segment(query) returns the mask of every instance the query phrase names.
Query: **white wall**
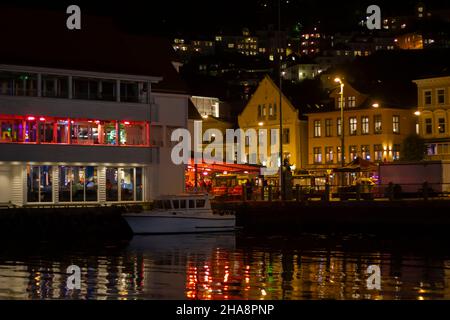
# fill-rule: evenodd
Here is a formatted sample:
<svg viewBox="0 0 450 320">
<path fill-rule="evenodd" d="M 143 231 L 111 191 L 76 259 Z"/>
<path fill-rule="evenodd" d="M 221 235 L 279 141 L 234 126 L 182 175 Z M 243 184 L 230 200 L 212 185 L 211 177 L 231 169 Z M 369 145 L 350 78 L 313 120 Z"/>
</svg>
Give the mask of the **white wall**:
<svg viewBox="0 0 450 320">
<path fill-rule="evenodd" d="M 0 166 L 0 203 L 6 203 L 10 201 L 11 191 L 11 168 L 8 166 Z"/>
<path fill-rule="evenodd" d="M 188 96 L 154 93 L 155 103 L 158 105 L 159 123 L 164 126 L 163 147 L 160 148 L 159 161 L 153 168 L 152 182 L 151 183 L 153 189 L 151 193 L 153 197 L 160 195 L 175 194 L 183 193 L 185 186 L 185 165 L 174 165 L 171 159 L 172 144 L 170 138 L 168 127 L 175 128 L 188 128 Z"/>
</svg>

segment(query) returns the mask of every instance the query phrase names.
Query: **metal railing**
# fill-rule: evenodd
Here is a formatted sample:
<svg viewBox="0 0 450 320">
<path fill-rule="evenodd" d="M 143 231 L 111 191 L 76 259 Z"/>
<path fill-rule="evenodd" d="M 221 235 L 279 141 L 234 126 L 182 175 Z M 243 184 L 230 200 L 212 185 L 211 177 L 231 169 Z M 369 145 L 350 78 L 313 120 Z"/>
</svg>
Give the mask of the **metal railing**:
<svg viewBox="0 0 450 320">
<path fill-rule="evenodd" d="M 426 182 L 419 184 L 401 184 L 391 183 L 387 184 L 365 185 L 338 186 L 332 185 L 302 186 L 298 185 L 292 188 L 286 189 L 286 201 L 309 201 L 372 201 L 383 200 L 387 201 L 415 199 L 420 200 L 450 199 L 450 183 L 431 183 Z M 276 201 L 280 199 L 280 188 L 276 186 L 255 187 L 243 186 L 240 193 L 232 192 L 215 195 L 215 199 L 219 201 Z"/>
</svg>

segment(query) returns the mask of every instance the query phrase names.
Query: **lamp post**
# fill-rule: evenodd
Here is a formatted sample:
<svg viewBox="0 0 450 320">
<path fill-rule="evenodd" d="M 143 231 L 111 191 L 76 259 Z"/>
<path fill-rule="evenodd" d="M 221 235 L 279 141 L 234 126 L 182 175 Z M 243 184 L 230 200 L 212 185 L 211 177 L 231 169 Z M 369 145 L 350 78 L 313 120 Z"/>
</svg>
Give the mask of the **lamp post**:
<svg viewBox="0 0 450 320">
<path fill-rule="evenodd" d="M 341 118 L 341 166 L 344 167 L 345 165 L 345 157 L 344 130 L 344 122 L 345 124 L 344 117 L 344 84 L 340 78 L 336 78 L 334 81 L 340 84 L 340 101 L 339 106 L 340 104 Z"/>
<path fill-rule="evenodd" d="M 284 180 L 283 167 L 284 163 L 283 154 L 283 123 L 282 100 L 282 84 L 281 57 L 280 53 L 281 43 L 281 0 L 278 0 L 278 38 L 275 58 L 278 60 L 279 91 L 279 125 L 280 129 L 279 136 L 279 149 L 280 167 L 279 171 L 280 195 L 281 201 L 285 200 Z"/>
</svg>

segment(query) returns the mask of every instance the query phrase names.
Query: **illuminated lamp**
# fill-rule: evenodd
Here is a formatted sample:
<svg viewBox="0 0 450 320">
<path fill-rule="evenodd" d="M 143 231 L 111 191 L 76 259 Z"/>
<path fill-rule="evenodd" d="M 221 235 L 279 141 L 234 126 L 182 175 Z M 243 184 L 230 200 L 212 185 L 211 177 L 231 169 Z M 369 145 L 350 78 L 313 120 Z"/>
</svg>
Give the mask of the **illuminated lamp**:
<svg viewBox="0 0 450 320">
<path fill-rule="evenodd" d="M 123 123 L 126 125 L 130 125 L 130 122 L 126 121 Z"/>
<path fill-rule="evenodd" d="M 26 119 L 29 121 L 35 121 L 35 117 L 31 116 L 30 116 Z"/>
<path fill-rule="evenodd" d="M 43 117 L 41 117 L 40 116 L 39 121 L 44 122 L 47 120 Z"/>
</svg>

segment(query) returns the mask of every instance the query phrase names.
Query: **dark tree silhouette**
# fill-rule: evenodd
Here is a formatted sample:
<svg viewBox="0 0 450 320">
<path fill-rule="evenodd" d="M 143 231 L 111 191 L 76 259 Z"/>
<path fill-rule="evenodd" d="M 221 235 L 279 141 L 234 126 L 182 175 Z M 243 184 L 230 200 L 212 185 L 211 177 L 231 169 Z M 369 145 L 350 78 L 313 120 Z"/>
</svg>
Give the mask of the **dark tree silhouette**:
<svg viewBox="0 0 450 320">
<path fill-rule="evenodd" d="M 423 160 L 426 153 L 426 147 L 424 141 L 421 137 L 416 134 L 411 134 L 404 139 L 402 146 L 402 150 L 401 159 L 407 161 L 418 161 Z"/>
</svg>

